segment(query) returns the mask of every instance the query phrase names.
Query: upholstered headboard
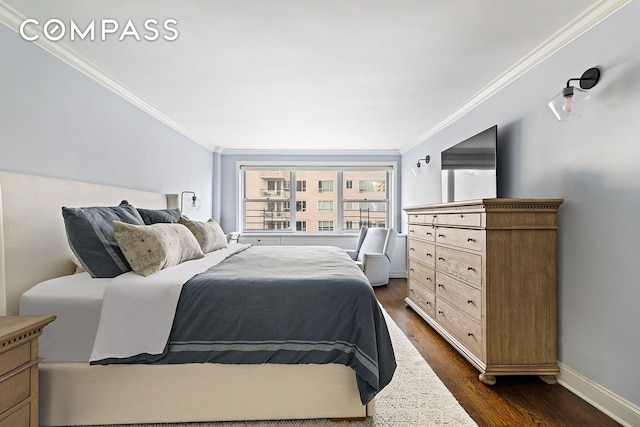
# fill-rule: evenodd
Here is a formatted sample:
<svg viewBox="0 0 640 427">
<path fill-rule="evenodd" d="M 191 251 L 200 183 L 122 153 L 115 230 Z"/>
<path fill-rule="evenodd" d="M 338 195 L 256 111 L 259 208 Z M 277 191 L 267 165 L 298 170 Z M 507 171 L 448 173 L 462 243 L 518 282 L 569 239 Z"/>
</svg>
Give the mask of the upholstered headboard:
<svg viewBox="0 0 640 427">
<path fill-rule="evenodd" d="M 62 206 L 74 207 L 97 206 L 115 206 L 125 199 L 136 207 L 155 209 L 171 208 L 176 207 L 177 196 L 101 185 L 9 172 L 0 172 L 0 315 L 18 315 L 20 295 L 28 289 L 42 281 L 73 273 L 75 267 L 71 259 L 71 251 L 68 244 L 61 211 Z"/>
</svg>

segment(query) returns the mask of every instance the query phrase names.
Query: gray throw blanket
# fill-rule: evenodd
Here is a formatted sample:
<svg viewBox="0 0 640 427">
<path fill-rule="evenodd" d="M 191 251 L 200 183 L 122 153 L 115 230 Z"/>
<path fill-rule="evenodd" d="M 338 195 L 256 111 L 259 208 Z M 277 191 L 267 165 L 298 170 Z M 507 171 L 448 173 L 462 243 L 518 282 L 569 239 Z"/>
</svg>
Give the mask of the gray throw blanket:
<svg viewBox="0 0 640 427">
<path fill-rule="evenodd" d="M 364 275 L 343 250 L 332 247 L 266 247 L 254 246 L 231 257 L 191 279 L 183 286 L 168 344 L 163 355 L 141 355 L 124 359 L 104 359 L 94 364 L 125 363 L 158 363 L 162 364 L 197 363 L 257 364 L 262 363 L 291 364 L 315 364 L 338 363 L 354 368 L 362 403 L 366 404 L 391 381 L 396 365 L 392 345 L 383 315 L 372 288 Z"/>
</svg>

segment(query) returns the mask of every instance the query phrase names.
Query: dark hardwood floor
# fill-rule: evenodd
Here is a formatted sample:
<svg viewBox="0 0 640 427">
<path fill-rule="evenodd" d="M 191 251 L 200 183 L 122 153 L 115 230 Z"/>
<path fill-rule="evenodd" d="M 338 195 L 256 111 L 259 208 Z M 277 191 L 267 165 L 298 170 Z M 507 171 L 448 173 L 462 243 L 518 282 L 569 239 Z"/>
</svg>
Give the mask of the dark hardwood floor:
<svg viewBox="0 0 640 427">
<path fill-rule="evenodd" d="M 452 348 L 448 343 L 411 309 L 405 306 L 406 286 L 406 279 L 391 279 L 389 285 L 375 288 L 377 298 L 399 327 L 423 356 L 430 366 L 468 413 L 480 427 L 490 427 L 505 426 L 514 427 L 537 426 L 590 426 L 620 426 L 618 423 L 558 384 L 548 385 L 537 378 L 528 376 L 500 377 L 494 386 L 486 386 L 478 380 L 478 371 Z"/>
</svg>

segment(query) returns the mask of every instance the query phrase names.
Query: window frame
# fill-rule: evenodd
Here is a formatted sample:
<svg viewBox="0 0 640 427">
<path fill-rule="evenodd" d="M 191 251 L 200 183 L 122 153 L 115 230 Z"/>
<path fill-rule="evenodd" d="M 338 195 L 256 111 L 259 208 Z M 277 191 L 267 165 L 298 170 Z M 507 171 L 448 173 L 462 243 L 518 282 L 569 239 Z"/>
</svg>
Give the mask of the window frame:
<svg viewBox="0 0 640 427">
<path fill-rule="evenodd" d="M 248 230 L 244 229 L 245 219 L 245 202 L 260 201 L 256 199 L 245 199 L 244 194 L 245 190 L 244 171 L 289 171 L 291 174 L 287 181 L 296 183 L 297 188 L 296 171 L 332 171 L 337 173 L 337 178 L 331 194 L 336 194 L 336 199 L 334 205 L 336 216 L 333 231 L 317 231 L 321 235 L 346 233 L 350 234 L 357 233 L 359 229 L 345 229 L 343 213 L 345 202 L 354 200 L 343 198 L 343 191 L 347 180 L 343 179 L 343 172 L 350 171 L 372 171 L 387 172 L 386 183 L 386 199 L 374 200 L 386 203 L 388 207 L 386 213 L 386 225 L 394 228 L 398 219 L 396 210 L 398 205 L 396 184 L 398 177 L 397 162 L 391 160 L 387 161 L 359 162 L 308 162 L 302 161 L 293 163 L 270 161 L 248 161 L 236 160 L 237 189 L 237 206 L 236 229 L 246 234 L 291 234 L 306 235 L 315 234 L 315 231 L 296 231 L 296 209 L 290 209 L 291 215 L 289 220 L 290 228 L 278 230 Z M 290 206 L 296 206 L 295 190 L 291 189 L 289 198 Z M 307 184 L 306 191 L 310 190 Z M 354 181 L 353 186 L 357 186 Z"/>
</svg>

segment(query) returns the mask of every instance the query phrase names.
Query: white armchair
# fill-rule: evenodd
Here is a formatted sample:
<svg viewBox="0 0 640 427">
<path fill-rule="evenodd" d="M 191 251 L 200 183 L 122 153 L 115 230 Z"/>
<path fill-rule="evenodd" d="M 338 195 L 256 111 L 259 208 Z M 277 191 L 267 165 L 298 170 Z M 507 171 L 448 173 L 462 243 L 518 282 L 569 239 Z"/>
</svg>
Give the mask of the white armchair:
<svg viewBox="0 0 640 427">
<path fill-rule="evenodd" d="M 361 227 L 355 250 L 345 250 L 349 255 L 363 271 L 372 286 L 378 286 L 388 284 L 391 265 L 391 259 L 395 247 L 397 232 L 393 229 Z"/>
</svg>

